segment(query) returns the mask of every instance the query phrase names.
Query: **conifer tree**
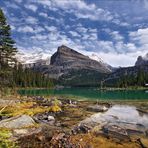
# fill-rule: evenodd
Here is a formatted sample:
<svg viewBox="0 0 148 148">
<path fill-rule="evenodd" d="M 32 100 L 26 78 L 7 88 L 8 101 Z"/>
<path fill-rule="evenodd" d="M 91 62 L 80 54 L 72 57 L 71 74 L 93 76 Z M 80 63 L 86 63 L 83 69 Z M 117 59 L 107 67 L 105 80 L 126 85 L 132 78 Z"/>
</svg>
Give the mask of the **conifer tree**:
<svg viewBox="0 0 148 148">
<path fill-rule="evenodd" d="M 14 62 L 15 62 L 15 60 L 14 55 L 15 55 L 17 51 L 15 47 L 14 49 L 14 43 L 15 43 L 11 37 L 11 30 L 10 25 L 7 24 L 6 19 L 2 10 L 0 8 L 0 64 L 1 64 L 0 66 L 2 67 Z"/>
<path fill-rule="evenodd" d="M 14 49 L 14 43 L 15 43 L 11 37 L 11 29 L 9 25 L 7 24 L 6 19 L 2 10 L 0 8 L 0 85 L 4 85 L 9 86 L 15 83 L 13 83 L 12 75 L 12 71 L 11 64 L 14 64 L 15 62 L 15 60 L 14 55 L 15 55 L 17 51 L 15 47 Z"/>
</svg>

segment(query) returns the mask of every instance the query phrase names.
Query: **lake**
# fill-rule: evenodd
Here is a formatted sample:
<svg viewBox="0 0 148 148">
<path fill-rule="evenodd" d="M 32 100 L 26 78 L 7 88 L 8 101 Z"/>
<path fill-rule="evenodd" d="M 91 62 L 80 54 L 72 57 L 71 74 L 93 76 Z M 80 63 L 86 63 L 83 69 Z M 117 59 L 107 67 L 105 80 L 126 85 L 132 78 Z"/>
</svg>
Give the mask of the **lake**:
<svg viewBox="0 0 148 148">
<path fill-rule="evenodd" d="M 76 97 L 89 100 L 142 100 L 147 100 L 148 102 L 148 90 L 99 90 L 96 88 L 65 88 L 63 89 L 39 89 L 21 90 L 17 91 L 22 95 L 35 96 L 50 96 L 48 95 L 63 96 Z"/>
</svg>

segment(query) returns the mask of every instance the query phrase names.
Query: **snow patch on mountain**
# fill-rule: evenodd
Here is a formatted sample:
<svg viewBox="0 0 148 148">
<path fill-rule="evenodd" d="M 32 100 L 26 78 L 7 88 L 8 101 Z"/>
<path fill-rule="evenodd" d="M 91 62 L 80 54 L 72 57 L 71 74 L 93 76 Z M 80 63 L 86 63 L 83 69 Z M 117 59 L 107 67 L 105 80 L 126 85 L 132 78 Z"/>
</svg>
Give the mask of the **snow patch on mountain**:
<svg viewBox="0 0 148 148">
<path fill-rule="evenodd" d="M 44 62 L 42 61 L 46 62 L 47 65 L 51 64 L 50 63 L 50 58 L 52 54 L 49 52 L 44 52 L 40 51 L 36 52 L 29 52 L 21 51 L 16 54 L 16 59 L 22 64 L 30 64 L 40 62 Z"/>
<path fill-rule="evenodd" d="M 93 53 L 88 57 L 99 62 L 104 63 L 102 59 L 97 55 Z"/>
<path fill-rule="evenodd" d="M 101 63 L 106 67 L 107 67 L 109 71 L 112 71 L 112 66 L 111 66 L 103 61 L 97 54 L 93 53 L 90 55 L 89 54 L 89 58 L 97 61 Z"/>
</svg>

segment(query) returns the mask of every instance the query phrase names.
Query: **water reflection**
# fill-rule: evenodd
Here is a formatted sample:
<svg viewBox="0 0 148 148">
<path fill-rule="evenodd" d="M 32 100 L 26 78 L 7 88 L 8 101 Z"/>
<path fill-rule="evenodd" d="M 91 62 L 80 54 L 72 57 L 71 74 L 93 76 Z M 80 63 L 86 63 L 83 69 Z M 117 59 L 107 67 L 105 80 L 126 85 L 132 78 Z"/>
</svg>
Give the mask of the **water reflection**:
<svg viewBox="0 0 148 148">
<path fill-rule="evenodd" d="M 119 122 L 117 121 L 121 122 L 130 123 L 137 124 L 141 124 L 145 126 L 146 127 L 148 127 L 148 114 L 141 114 L 137 111 L 136 107 L 132 106 L 126 106 L 116 105 L 114 106 L 107 111 L 103 116 L 108 120 L 108 118 L 106 117 L 111 116 L 115 116 L 116 118 L 116 119 L 114 118 L 112 122 Z"/>
<path fill-rule="evenodd" d="M 124 126 L 130 125 L 134 126 L 141 125 L 146 128 L 148 128 L 148 114 L 143 114 L 141 117 L 141 114 L 137 111 L 136 107 L 132 106 L 118 105 L 114 105 L 114 106 L 110 108 L 107 112 L 103 113 L 97 113 L 88 118 L 81 122 L 83 122 L 94 126 L 100 124 L 100 123 L 103 124 L 111 123 Z"/>
</svg>

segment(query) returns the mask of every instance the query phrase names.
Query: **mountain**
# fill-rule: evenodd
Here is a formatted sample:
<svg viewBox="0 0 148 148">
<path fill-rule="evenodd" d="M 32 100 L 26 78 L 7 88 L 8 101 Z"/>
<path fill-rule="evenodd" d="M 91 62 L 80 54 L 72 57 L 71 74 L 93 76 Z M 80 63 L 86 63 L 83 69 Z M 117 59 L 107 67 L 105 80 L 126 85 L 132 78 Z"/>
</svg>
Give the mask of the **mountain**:
<svg viewBox="0 0 148 148">
<path fill-rule="evenodd" d="M 138 57 L 136 62 L 135 65 L 136 66 L 144 65 L 148 65 L 148 52 L 144 57 L 140 56 Z"/>
<path fill-rule="evenodd" d="M 111 73 L 104 81 L 104 84 L 108 86 L 119 86 L 124 83 L 126 83 L 126 85 L 128 85 L 135 86 L 135 85 L 139 86 L 143 85 L 142 86 L 146 84 L 147 82 L 148 84 L 148 55 L 147 53 L 144 57 L 140 56 L 138 57 L 136 63 L 135 61 L 135 66 L 130 67 L 126 67 L 120 68 Z"/>
<path fill-rule="evenodd" d="M 88 85 L 92 86 L 93 85 L 98 85 L 99 82 L 102 78 L 110 73 L 111 73 L 111 69 L 109 69 L 107 65 L 103 62 L 99 62 L 95 60 L 90 59 L 89 57 L 82 54 L 66 46 L 63 45 L 57 48 L 59 49 L 51 56 L 50 65 L 46 65 L 38 66 L 33 67 L 34 70 L 39 71 L 43 73 L 49 77 L 49 78 L 53 78 L 57 80 L 57 82 L 63 85 L 81 86 Z"/>
<path fill-rule="evenodd" d="M 88 56 L 84 56 L 84 55 L 70 48 L 63 45 L 59 47 L 56 53 L 54 53 L 51 57 L 51 65 L 56 66 L 61 66 L 65 68 L 63 69 L 90 69 L 105 73 L 110 72 L 110 70 L 103 62 L 99 62 L 95 60 L 90 59 Z"/>
</svg>

